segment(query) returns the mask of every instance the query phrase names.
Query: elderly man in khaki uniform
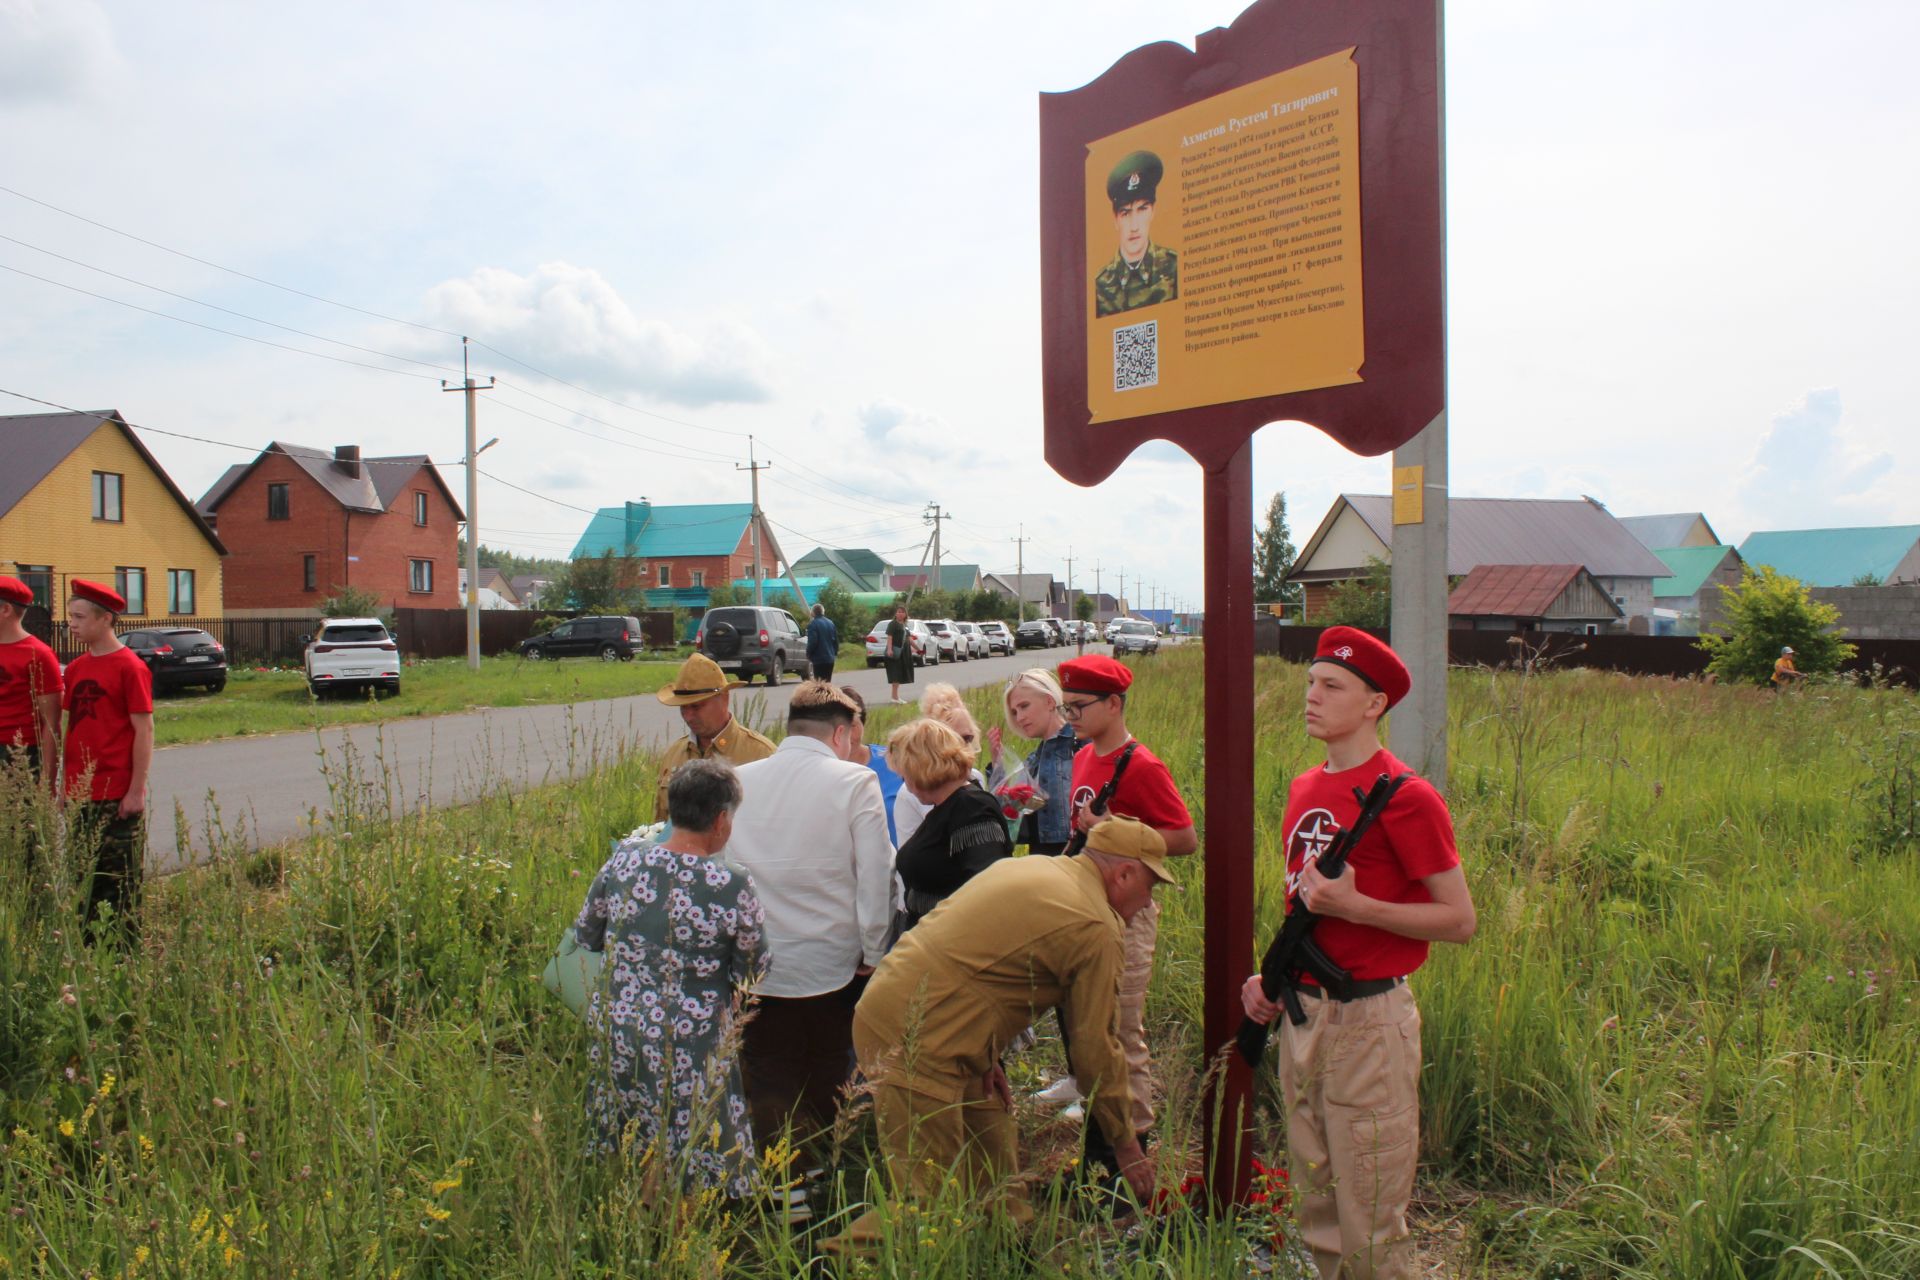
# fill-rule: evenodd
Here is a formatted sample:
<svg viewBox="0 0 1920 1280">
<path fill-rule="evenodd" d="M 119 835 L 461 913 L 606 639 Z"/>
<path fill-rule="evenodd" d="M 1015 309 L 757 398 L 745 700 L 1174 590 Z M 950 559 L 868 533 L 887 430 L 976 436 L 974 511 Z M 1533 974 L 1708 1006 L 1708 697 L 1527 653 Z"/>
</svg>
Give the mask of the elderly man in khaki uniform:
<svg viewBox="0 0 1920 1280">
<path fill-rule="evenodd" d="M 668 818 L 667 788 L 674 771 L 689 760 L 722 757 L 737 766 L 769 758 L 776 749 L 773 741 L 732 719 L 729 690 L 742 686 L 740 681 L 729 679 L 717 664 L 703 654 L 694 654 L 683 663 L 670 687 L 657 691 L 658 701 L 678 708 L 689 735 L 673 743 L 667 750 L 660 770 L 654 812 L 656 822 Z"/>
<path fill-rule="evenodd" d="M 916 1197 L 931 1197 L 951 1174 L 973 1194 L 994 1196 L 1016 1221 L 1031 1218 L 1022 1190 L 1011 1181 L 1018 1168 L 1010 1089 L 998 1058 L 1007 1044 L 1049 1008 L 1060 1008 L 1074 1074 L 1089 1092 L 1091 1112 L 1113 1144 L 1123 1175 L 1143 1202 L 1152 1192 L 1152 1171 L 1131 1123 L 1128 1067 L 1115 1030 L 1125 922 L 1149 905 L 1155 885 L 1174 882 L 1165 865 L 1165 843 L 1156 831 L 1132 819 L 1112 818 L 1093 828 L 1084 853 L 1068 858 L 1033 857 L 1005 860 L 982 871 L 907 932 L 878 968 L 854 1013 L 854 1043 L 861 1069 L 872 1085 L 881 1142 L 896 1189 Z M 884 1226 L 872 1210 L 828 1246 L 835 1252 L 859 1252 L 879 1238 Z"/>
</svg>

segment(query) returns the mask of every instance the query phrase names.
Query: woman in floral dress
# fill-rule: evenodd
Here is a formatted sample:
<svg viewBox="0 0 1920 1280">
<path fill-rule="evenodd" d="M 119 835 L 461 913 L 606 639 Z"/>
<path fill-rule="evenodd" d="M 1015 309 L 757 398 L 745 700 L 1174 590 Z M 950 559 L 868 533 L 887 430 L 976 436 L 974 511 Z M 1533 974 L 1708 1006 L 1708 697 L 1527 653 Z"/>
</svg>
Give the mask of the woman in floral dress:
<svg viewBox="0 0 1920 1280">
<path fill-rule="evenodd" d="M 742 792 L 732 768 L 720 759 L 690 761 L 675 773 L 667 789 L 672 832 L 665 842 L 622 841 L 597 875 L 574 926 L 579 945 L 606 953 L 605 972 L 586 1013 L 591 1035 L 587 1111 L 595 1130 L 590 1149 L 639 1157 L 652 1147 L 655 1157 L 683 1163 L 688 1188 L 711 1187 L 732 1198 L 746 1198 L 757 1191 L 757 1161 L 732 1027 L 736 1010 L 769 961 L 762 939 L 762 910 L 747 874 L 720 860 Z"/>
</svg>

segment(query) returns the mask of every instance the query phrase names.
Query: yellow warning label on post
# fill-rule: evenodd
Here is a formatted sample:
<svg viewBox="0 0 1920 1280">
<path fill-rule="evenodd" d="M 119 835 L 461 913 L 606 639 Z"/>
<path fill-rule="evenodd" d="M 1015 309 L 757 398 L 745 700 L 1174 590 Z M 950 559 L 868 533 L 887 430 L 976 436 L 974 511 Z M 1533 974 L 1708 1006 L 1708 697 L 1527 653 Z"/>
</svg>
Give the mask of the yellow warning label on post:
<svg viewBox="0 0 1920 1280">
<path fill-rule="evenodd" d="M 1396 526 L 1424 523 L 1424 466 L 1415 465 L 1393 469 L 1393 522 Z"/>
</svg>

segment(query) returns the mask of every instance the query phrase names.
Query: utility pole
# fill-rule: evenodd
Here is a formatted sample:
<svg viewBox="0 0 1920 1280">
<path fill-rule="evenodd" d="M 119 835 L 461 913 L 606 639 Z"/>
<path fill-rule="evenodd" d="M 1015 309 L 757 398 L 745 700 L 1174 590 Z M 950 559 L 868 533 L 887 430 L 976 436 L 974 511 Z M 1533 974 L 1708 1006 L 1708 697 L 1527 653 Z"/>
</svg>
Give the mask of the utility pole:
<svg viewBox="0 0 1920 1280">
<path fill-rule="evenodd" d="M 760 464 L 755 460 L 753 435 L 749 435 L 749 464 L 745 467 L 735 464 L 736 470 L 749 470 L 751 477 L 752 511 L 750 530 L 753 557 L 754 605 L 759 606 L 764 604 L 762 555 L 760 534 L 762 515 L 759 497 L 758 474 L 760 470 L 771 469 L 772 463 Z M 799 603 L 804 610 L 805 602 L 803 598 Z"/>
<path fill-rule="evenodd" d="M 1018 609 L 1018 623 L 1025 623 L 1024 578 L 1024 542 L 1030 540 L 1024 534 L 1024 525 L 1022 522 L 1019 526 L 1020 535 L 1013 540 L 1017 545 L 1016 594 Z"/>
<path fill-rule="evenodd" d="M 467 663 L 470 670 L 477 672 L 480 667 L 478 573 L 477 456 L 498 439 L 477 448 L 477 391 L 492 389 L 494 378 L 490 376 L 487 387 L 478 387 L 468 369 L 468 337 L 462 336 L 463 379 L 461 387 L 451 387 L 442 379 L 442 391 L 462 391 L 465 397 L 466 546 L 466 601 Z"/>
<path fill-rule="evenodd" d="M 1126 588 L 1126 574 L 1123 565 L 1119 572 L 1119 578 L 1116 602 L 1116 616 L 1122 616 L 1128 615 Z"/>
<path fill-rule="evenodd" d="M 1074 603 L 1073 572 L 1074 549 L 1070 544 L 1069 552 L 1066 558 L 1067 571 L 1066 592 L 1067 612 L 1073 616 L 1073 621 L 1077 623 L 1077 609 Z M 1076 642 L 1076 655 L 1084 654 L 1084 636 L 1080 627 L 1076 625 L 1074 629 Z"/>
<path fill-rule="evenodd" d="M 929 502 L 926 511 L 923 515 L 923 520 L 931 524 L 933 529 L 931 545 L 931 575 L 929 579 L 929 590 L 938 589 L 941 585 L 941 561 L 942 553 L 941 530 L 942 521 L 954 518 L 949 513 L 942 515 L 941 503 Z"/>
</svg>

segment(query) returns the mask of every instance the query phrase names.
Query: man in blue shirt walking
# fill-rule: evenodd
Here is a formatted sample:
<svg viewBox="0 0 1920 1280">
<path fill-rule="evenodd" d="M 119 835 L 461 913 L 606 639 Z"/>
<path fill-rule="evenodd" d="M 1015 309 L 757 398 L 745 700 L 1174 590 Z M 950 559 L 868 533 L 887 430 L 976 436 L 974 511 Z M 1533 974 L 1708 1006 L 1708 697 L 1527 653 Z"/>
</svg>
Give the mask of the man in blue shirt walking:
<svg viewBox="0 0 1920 1280">
<path fill-rule="evenodd" d="M 839 643 L 837 629 L 820 604 L 814 604 L 812 608 L 812 616 L 807 628 L 807 655 L 813 679 L 832 681 Z"/>
</svg>

